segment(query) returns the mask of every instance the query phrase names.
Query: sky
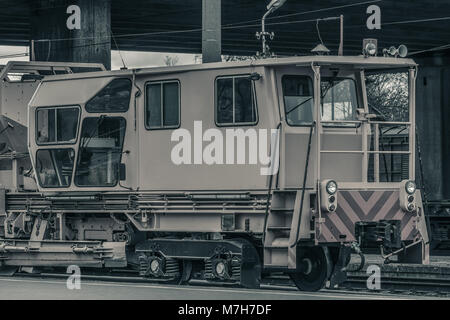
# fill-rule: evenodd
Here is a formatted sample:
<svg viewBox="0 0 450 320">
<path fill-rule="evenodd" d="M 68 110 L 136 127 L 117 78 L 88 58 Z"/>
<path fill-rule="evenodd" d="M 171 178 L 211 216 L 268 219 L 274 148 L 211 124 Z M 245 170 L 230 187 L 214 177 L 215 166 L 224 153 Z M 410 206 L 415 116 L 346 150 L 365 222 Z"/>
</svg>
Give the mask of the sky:
<svg viewBox="0 0 450 320">
<path fill-rule="evenodd" d="M 147 52 L 120 51 L 127 67 L 130 68 L 146 67 L 165 66 L 165 56 L 177 57 L 178 59 L 177 65 L 181 65 L 198 63 L 198 58 L 196 62 L 196 56 L 192 54 L 182 54 Z M 27 53 L 28 49 L 27 47 L 11 46 L 0 46 L 0 57 L 7 55 Z M 118 51 L 112 50 L 111 56 L 112 68 L 113 70 L 122 68 L 122 62 Z M 27 56 L 22 57 L 0 58 L 0 65 L 6 64 L 9 60 L 18 61 L 28 61 L 29 57 Z"/>
</svg>

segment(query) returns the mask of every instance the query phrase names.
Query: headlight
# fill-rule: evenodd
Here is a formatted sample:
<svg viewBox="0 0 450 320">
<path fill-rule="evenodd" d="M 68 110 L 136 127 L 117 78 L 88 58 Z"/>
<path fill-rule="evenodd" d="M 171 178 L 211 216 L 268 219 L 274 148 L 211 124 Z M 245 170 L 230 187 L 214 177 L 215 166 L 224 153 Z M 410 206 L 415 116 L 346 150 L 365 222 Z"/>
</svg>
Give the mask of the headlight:
<svg viewBox="0 0 450 320">
<path fill-rule="evenodd" d="M 374 43 L 368 43 L 365 48 L 365 52 L 366 54 L 371 56 L 375 56 L 377 52 L 377 48 Z"/>
<path fill-rule="evenodd" d="M 407 193 L 411 195 L 412 194 L 416 191 L 416 184 L 412 181 L 407 181 L 405 185 L 405 189 Z"/>
<path fill-rule="evenodd" d="M 328 193 L 328 194 L 332 195 L 336 193 L 337 189 L 337 183 L 335 181 L 331 180 L 326 184 L 326 190 Z"/>
</svg>

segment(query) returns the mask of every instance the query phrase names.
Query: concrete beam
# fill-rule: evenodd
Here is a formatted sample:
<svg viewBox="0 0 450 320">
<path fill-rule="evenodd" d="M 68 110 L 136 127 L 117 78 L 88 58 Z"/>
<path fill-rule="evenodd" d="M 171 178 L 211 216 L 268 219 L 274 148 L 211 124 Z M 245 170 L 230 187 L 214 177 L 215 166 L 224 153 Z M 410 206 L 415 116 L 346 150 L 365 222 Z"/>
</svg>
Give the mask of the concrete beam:
<svg viewBox="0 0 450 320">
<path fill-rule="evenodd" d="M 202 0 L 202 54 L 203 58 L 202 59 L 203 63 L 216 62 L 220 62 L 221 60 L 221 0 Z"/>
<path fill-rule="evenodd" d="M 34 5 L 32 19 L 32 38 L 34 41 L 34 60 L 39 61 L 53 61 L 103 63 L 107 69 L 111 69 L 111 40 L 110 36 L 111 24 L 111 0 L 36 0 Z M 67 25 L 67 21 L 72 14 L 67 13 L 67 8 L 72 5 L 77 5 L 81 9 L 80 16 L 80 29 L 76 29 L 70 30 Z"/>
</svg>

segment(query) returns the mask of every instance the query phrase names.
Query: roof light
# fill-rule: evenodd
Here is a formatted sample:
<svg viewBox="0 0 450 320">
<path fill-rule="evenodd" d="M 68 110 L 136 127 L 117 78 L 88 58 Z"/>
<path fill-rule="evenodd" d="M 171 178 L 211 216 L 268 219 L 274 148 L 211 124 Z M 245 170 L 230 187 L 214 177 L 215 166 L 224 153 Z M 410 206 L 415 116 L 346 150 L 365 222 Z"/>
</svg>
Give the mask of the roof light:
<svg viewBox="0 0 450 320">
<path fill-rule="evenodd" d="M 288 0 L 272 0 L 267 6 L 267 10 L 271 10 L 272 12 L 278 9 L 282 6 L 284 5 L 284 3 Z"/>
<path fill-rule="evenodd" d="M 378 48 L 377 39 L 364 39 L 363 42 L 363 53 L 364 57 L 375 56 L 377 55 Z"/>
</svg>

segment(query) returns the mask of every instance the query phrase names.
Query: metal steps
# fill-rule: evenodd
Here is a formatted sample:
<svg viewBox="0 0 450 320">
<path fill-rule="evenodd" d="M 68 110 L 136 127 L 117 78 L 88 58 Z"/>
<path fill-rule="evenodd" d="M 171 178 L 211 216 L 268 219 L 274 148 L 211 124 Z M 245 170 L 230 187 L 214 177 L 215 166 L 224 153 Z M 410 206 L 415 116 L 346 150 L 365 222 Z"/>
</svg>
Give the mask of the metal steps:
<svg viewBox="0 0 450 320">
<path fill-rule="evenodd" d="M 267 220 L 267 224 L 265 232 L 264 247 L 264 265 L 277 268 L 286 268 L 288 264 L 289 240 L 296 196 L 296 191 L 275 190 L 272 195 L 271 205 Z"/>
</svg>

